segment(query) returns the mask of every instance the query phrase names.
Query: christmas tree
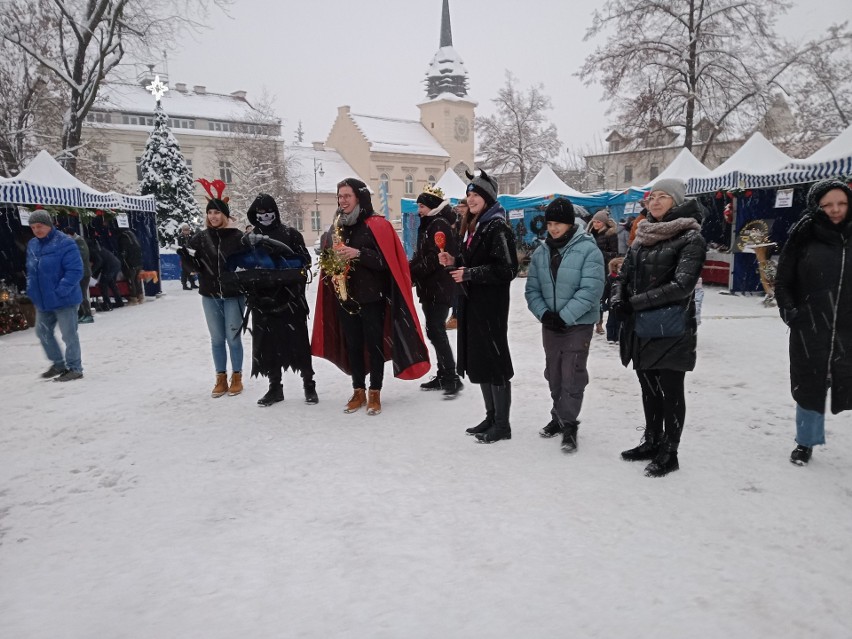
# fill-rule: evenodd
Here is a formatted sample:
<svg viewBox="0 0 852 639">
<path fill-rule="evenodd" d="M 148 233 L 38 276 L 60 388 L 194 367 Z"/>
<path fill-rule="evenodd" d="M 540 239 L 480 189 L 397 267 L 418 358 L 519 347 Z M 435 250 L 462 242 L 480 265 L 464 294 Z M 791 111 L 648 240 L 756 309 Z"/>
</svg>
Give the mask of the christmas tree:
<svg viewBox="0 0 852 639">
<path fill-rule="evenodd" d="M 161 105 L 158 93 L 154 92 L 157 99 L 153 129 L 149 137 L 140 165 L 142 175 L 141 190 L 142 195 L 153 194 L 157 202 L 157 223 L 160 243 L 163 247 L 174 244 L 181 225 L 185 222 L 193 226 L 200 220 L 200 211 L 193 195 L 193 182 L 178 142 L 172 133 L 168 123 L 168 118 Z M 168 89 L 161 85 L 161 92 Z M 160 81 L 157 77 L 155 84 Z"/>
</svg>

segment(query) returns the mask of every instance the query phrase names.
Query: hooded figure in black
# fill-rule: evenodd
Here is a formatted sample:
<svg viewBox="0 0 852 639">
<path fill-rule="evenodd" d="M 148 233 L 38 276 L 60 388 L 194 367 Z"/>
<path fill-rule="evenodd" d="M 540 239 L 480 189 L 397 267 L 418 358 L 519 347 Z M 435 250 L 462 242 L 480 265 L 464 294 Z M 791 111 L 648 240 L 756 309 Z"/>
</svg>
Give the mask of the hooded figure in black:
<svg viewBox="0 0 852 639">
<path fill-rule="evenodd" d="M 805 214 L 792 229 L 780 256 L 775 284 L 776 299 L 782 319 L 790 327 L 789 346 L 791 389 L 796 405 L 797 446 L 789 460 L 796 465 L 805 465 L 809 462 L 814 445 L 825 445 L 825 427 L 826 397 L 830 397 L 830 409 L 833 414 L 852 409 L 852 286 L 852 228 L 849 209 L 852 204 L 852 189 L 843 181 L 828 179 L 815 183 L 809 190 Z"/>
<path fill-rule="evenodd" d="M 269 390 L 257 403 L 263 407 L 283 400 L 282 371 L 290 368 L 302 375 L 306 403 L 313 404 L 318 403 L 307 325 L 309 310 L 305 295 L 306 277 L 293 278 L 292 269 L 266 271 L 263 282 L 255 281 L 247 297 L 247 303 L 252 313 L 253 357 L 252 377 L 259 374 L 270 378 Z M 300 232 L 282 222 L 277 204 L 271 195 L 259 194 L 250 207 L 246 216 L 254 227 L 248 238 L 254 245 L 265 236 L 286 246 L 283 257 L 290 261 L 299 260 L 303 273 L 312 261 Z"/>
</svg>

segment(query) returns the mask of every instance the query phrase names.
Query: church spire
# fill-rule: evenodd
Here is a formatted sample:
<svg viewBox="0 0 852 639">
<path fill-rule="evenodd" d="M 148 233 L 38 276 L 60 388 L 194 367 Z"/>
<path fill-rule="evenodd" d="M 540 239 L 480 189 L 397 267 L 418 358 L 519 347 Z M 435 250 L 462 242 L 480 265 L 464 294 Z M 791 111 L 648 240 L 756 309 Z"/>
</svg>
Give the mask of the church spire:
<svg viewBox="0 0 852 639">
<path fill-rule="evenodd" d="M 449 0 L 443 0 L 440 40 L 440 47 L 453 47 L 451 24 L 449 10 Z"/>
<path fill-rule="evenodd" d="M 427 96 L 431 100 L 445 92 L 463 98 L 467 96 L 468 75 L 461 58 L 453 47 L 449 7 L 449 0 L 443 0 L 440 39 L 440 47 L 432 60 L 426 74 Z"/>
</svg>

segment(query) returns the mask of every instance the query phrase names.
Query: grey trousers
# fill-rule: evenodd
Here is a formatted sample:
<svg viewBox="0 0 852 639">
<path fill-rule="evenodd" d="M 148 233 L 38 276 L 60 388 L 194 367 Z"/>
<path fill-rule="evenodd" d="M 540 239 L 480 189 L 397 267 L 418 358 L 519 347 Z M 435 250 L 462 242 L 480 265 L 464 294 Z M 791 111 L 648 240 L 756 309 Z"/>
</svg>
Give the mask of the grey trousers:
<svg viewBox="0 0 852 639">
<path fill-rule="evenodd" d="M 542 327 L 543 344 L 546 358 L 544 377 L 548 382 L 553 403 L 550 415 L 564 425 L 575 422 L 581 409 L 585 388 L 589 381 L 587 366 L 589 350 L 593 332 L 593 325 L 577 325 L 566 328 L 562 333 Z"/>
</svg>

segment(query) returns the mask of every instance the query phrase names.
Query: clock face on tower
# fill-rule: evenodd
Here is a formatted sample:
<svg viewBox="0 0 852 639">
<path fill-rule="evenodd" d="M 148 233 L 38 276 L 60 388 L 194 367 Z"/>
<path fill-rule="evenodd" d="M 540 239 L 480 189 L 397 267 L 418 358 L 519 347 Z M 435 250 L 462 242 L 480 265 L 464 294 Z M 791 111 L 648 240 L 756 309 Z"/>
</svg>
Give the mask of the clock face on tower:
<svg viewBox="0 0 852 639">
<path fill-rule="evenodd" d="M 466 142 L 469 138 L 469 123 L 466 117 L 459 115 L 454 119 L 454 136 L 457 141 L 462 142 Z"/>
</svg>

